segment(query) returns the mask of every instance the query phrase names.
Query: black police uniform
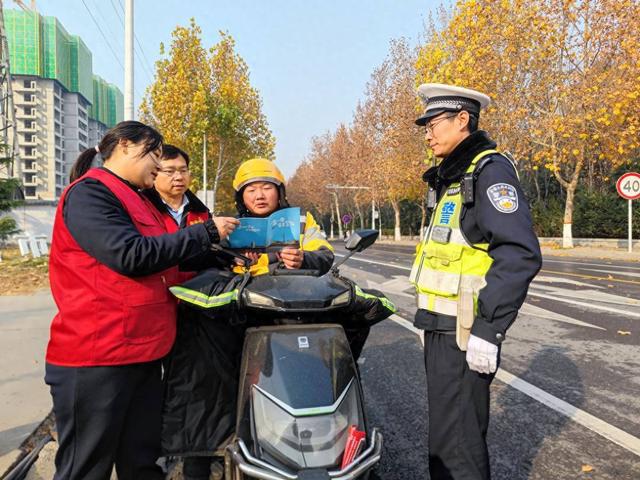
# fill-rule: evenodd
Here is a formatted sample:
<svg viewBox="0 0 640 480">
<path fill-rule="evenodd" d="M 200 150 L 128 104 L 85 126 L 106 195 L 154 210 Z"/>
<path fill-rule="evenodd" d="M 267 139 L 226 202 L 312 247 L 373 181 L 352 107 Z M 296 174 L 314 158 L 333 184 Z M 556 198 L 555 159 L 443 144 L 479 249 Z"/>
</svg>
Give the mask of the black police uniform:
<svg viewBox="0 0 640 480">
<path fill-rule="evenodd" d="M 470 244 L 489 243 L 488 252 L 494 262 L 485 276 L 486 286 L 479 292 L 478 309 L 471 334 L 499 346 L 523 303 L 530 283 L 541 267 L 541 254 L 538 240 L 533 230 L 530 212 L 513 165 L 503 155 L 493 154 L 479 161 L 475 171 L 473 203 L 465 205 L 461 213 L 461 230 Z M 432 479 L 490 479 L 490 472 L 486 436 L 489 419 L 489 387 L 495 374 L 481 374 L 469 369 L 466 360 L 466 353 L 458 348 L 455 337 L 455 317 L 437 314 L 419 308 L 415 317 L 415 326 L 425 330 L 425 363 L 427 375 L 429 411 L 429 466 Z M 439 199 L 449 185 L 460 181 L 476 155 L 483 151 L 496 148 L 496 144 L 482 131 L 478 131 L 465 138 L 441 164 L 428 170 L 423 177 L 436 192 Z M 489 191 L 491 186 L 502 183 L 512 186 L 518 197 L 518 208 L 510 213 L 504 213 L 493 204 Z"/>
</svg>

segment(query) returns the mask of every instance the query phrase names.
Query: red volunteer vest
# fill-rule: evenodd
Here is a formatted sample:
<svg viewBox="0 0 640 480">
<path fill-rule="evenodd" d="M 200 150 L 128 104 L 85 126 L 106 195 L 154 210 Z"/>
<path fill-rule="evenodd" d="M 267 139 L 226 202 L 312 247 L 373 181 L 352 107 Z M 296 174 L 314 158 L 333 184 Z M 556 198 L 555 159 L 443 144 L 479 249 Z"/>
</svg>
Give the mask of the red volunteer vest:
<svg viewBox="0 0 640 480">
<path fill-rule="evenodd" d="M 208 212 L 194 212 L 188 211 L 187 213 L 186 226 L 190 226 L 196 224 L 203 223 L 210 218 Z M 179 227 L 169 212 L 165 211 L 161 213 L 166 230 L 170 233 L 178 232 Z M 178 276 L 177 283 L 180 284 L 194 277 L 197 272 L 178 271 Z"/>
<path fill-rule="evenodd" d="M 46 357 L 47 362 L 63 366 L 121 365 L 155 360 L 167 354 L 174 343 L 176 331 L 176 302 L 167 288 L 177 282 L 177 267 L 143 277 L 128 277 L 117 273 L 88 254 L 76 243 L 65 225 L 62 213 L 66 194 L 77 181 L 66 189 L 60 199 L 55 218 L 50 256 L 50 283 L 53 296 L 59 311 L 52 323 Z M 87 177 L 99 180 L 119 199 L 142 236 L 156 236 L 168 233 L 162 217 L 151 203 L 109 172 L 99 169 L 92 169 L 78 181 Z"/>
</svg>

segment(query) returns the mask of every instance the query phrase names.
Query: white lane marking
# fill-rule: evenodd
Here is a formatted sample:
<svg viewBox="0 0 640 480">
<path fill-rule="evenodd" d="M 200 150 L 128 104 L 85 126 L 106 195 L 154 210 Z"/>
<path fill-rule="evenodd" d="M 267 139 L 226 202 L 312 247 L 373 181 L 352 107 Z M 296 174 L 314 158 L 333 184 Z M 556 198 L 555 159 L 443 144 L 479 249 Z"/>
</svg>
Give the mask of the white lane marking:
<svg viewBox="0 0 640 480">
<path fill-rule="evenodd" d="M 534 292 L 530 290 L 528 293 L 529 296 L 534 296 L 548 299 L 570 304 L 584 307 L 588 309 L 592 309 L 606 311 L 606 312 L 620 314 L 633 317 L 640 318 L 640 312 L 634 312 L 627 310 L 613 308 L 608 306 L 604 306 L 595 304 L 586 303 L 564 298 L 557 296 Z"/>
<path fill-rule="evenodd" d="M 533 399 L 569 418 L 579 424 L 640 457 L 640 439 L 564 401 L 504 370 L 500 368 L 497 372 L 495 378 L 523 393 Z M 423 332 L 417 329 L 406 319 L 395 314 L 388 318 L 396 323 L 417 334 L 424 346 Z"/>
<path fill-rule="evenodd" d="M 640 313 L 633 312 L 626 310 L 618 309 L 606 306 L 602 306 L 595 304 L 586 303 L 564 298 L 557 296 L 548 295 L 529 290 L 528 294 L 532 296 L 536 296 L 571 304 L 585 307 L 589 309 L 593 309 L 606 311 L 610 313 L 615 313 L 640 318 Z M 380 262 L 361 258 L 352 258 L 349 260 L 353 260 L 368 263 L 396 268 L 410 271 L 412 268 L 392 264 L 384 262 Z M 345 256 L 340 254 L 336 254 L 336 256 Z M 536 283 L 535 278 L 533 284 L 534 286 Z"/>
<path fill-rule="evenodd" d="M 640 270 L 640 267 L 628 266 L 622 266 L 618 265 L 606 264 L 591 263 L 570 261 L 558 260 L 543 259 L 543 262 L 554 263 L 564 263 L 572 265 L 587 266 L 595 266 L 613 268 L 629 269 L 636 270 Z"/>
<path fill-rule="evenodd" d="M 635 454 L 640 456 L 640 439 L 572 405 L 525 381 L 500 368 L 496 374 L 497 379 L 558 412 L 564 415 L 581 425 Z"/>
<path fill-rule="evenodd" d="M 595 285 L 567 278 L 541 275 L 540 274 L 535 277 L 534 281 L 538 283 L 561 283 L 578 286 L 583 286 L 591 288 L 602 289 L 606 288 L 605 286 Z"/>
<path fill-rule="evenodd" d="M 412 299 L 415 299 L 415 293 L 407 293 L 406 290 L 413 287 L 413 286 L 405 275 L 394 275 L 392 279 L 382 283 L 376 282 L 370 279 L 366 279 L 367 287 L 379 290 L 383 292 Z"/>
<path fill-rule="evenodd" d="M 388 318 L 398 324 L 404 328 L 412 332 L 418 336 L 423 346 L 424 346 L 424 338 L 423 331 L 415 327 L 412 323 L 396 314 L 393 314 Z"/>
<path fill-rule="evenodd" d="M 584 270 L 603 273 L 628 276 L 636 277 L 640 277 L 640 273 L 628 272 L 626 272 L 615 270 L 593 269 L 582 269 Z"/>
<path fill-rule="evenodd" d="M 635 270 L 640 271 L 640 266 L 628 266 L 608 264 L 604 264 L 583 262 L 576 261 L 562 260 L 555 260 L 543 258 L 543 262 L 548 263 L 560 263 L 567 264 L 575 266 L 594 266 L 611 268 Z M 416 253 L 414 251 L 402 252 L 394 251 L 388 253 L 407 255 L 414 257 Z"/>
<path fill-rule="evenodd" d="M 548 310 L 528 303 L 524 303 L 519 313 L 534 316 L 543 319 L 557 321 L 570 324 L 607 331 L 606 329 L 589 323 Z"/>
<path fill-rule="evenodd" d="M 587 300 L 591 302 L 610 303 L 625 306 L 640 306 L 640 300 L 633 298 L 626 297 L 592 289 L 587 289 L 573 290 L 554 286 L 537 284 L 532 287 L 536 290 L 541 290 L 550 295 L 557 295 L 570 298 L 574 300 Z"/>
<path fill-rule="evenodd" d="M 411 267 L 398 266 L 400 265 L 390 263 L 374 261 L 372 260 L 355 257 L 353 257 L 348 260 L 351 261 L 356 261 L 390 267 L 404 270 L 411 271 Z M 335 256 L 339 257 L 343 257 L 346 255 L 335 253 L 334 254 Z"/>
</svg>

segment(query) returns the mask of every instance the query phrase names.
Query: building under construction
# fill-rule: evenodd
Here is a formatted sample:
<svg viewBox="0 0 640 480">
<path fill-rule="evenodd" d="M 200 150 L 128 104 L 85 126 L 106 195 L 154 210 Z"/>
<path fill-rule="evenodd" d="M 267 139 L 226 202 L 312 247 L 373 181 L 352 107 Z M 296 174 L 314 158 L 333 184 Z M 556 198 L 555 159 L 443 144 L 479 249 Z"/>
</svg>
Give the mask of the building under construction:
<svg viewBox="0 0 640 480">
<path fill-rule="evenodd" d="M 92 72 L 92 54 L 80 37 L 69 34 L 55 17 L 43 16 L 35 12 L 10 10 L 4 10 L 5 28 L 9 47 L 14 106 L 16 113 L 16 129 L 19 161 L 14 165 L 14 173 L 21 180 L 26 200 L 57 200 L 68 183 L 69 171 L 79 152 L 98 143 L 108 128 L 123 120 L 123 96 L 120 90 Z"/>
</svg>

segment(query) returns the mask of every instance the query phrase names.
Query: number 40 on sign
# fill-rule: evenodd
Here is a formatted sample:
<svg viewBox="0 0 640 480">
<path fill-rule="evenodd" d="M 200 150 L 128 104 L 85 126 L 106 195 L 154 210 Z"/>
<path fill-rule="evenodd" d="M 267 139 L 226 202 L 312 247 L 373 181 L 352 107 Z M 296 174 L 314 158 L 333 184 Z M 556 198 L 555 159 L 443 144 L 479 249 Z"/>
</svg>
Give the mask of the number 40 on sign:
<svg viewBox="0 0 640 480">
<path fill-rule="evenodd" d="M 622 175 L 616 182 L 616 187 L 619 195 L 628 201 L 628 251 L 632 252 L 632 201 L 640 198 L 640 174 L 635 172 L 629 172 Z"/>
</svg>

